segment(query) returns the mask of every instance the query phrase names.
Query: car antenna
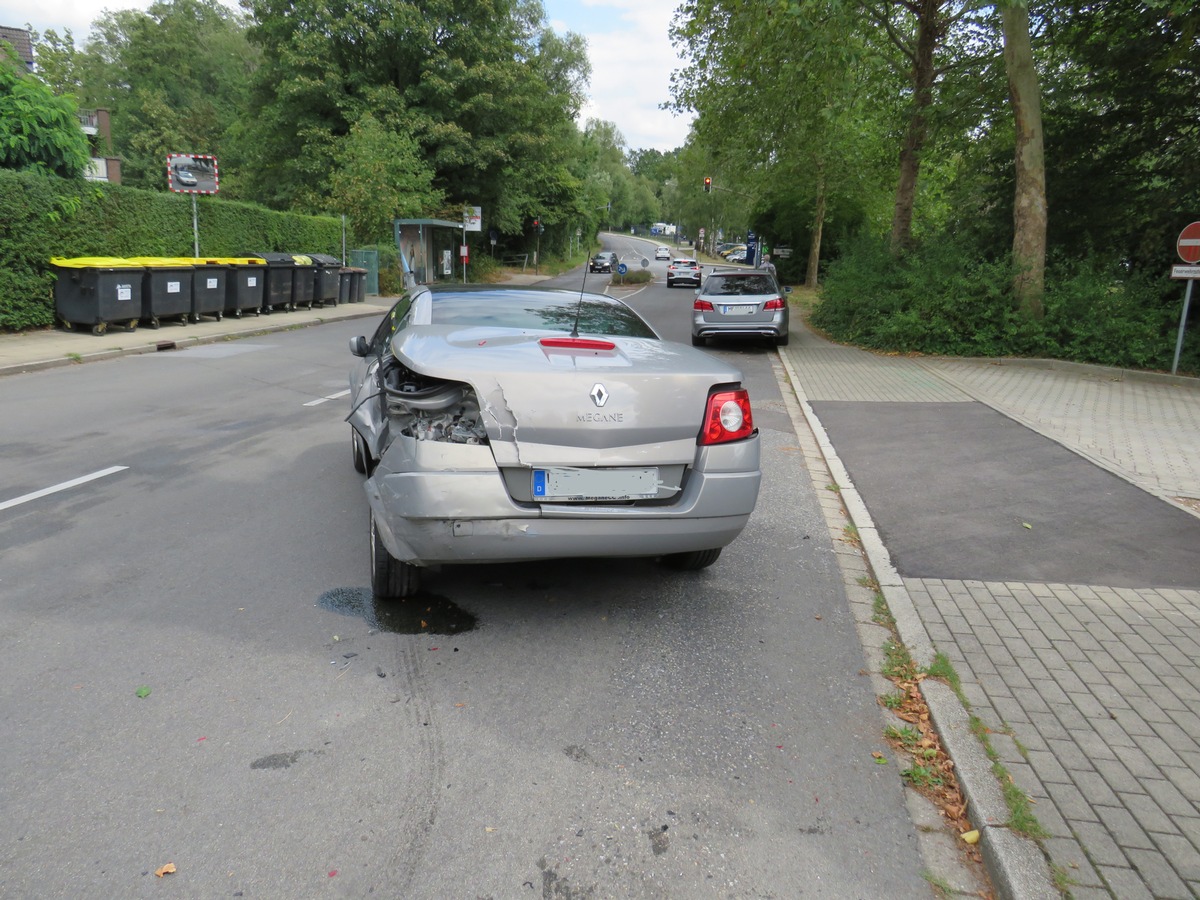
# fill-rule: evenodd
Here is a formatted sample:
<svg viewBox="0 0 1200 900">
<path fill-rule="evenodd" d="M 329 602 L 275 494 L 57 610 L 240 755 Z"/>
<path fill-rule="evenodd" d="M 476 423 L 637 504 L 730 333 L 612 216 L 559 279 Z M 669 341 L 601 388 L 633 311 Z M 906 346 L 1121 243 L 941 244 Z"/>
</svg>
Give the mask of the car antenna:
<svg viewBox="0 0 1200 900">
<path fill-rule="evenodd" d="M 576 315 L 570 337 L 575 338 L 579 337 L 578 328 L 587 278 L 590 267 L 591 258 L 590 253 L 588 258 L 585 262 L 583 269 L 583 276 L 579 298 L 577 304 Z"/>
</svg>

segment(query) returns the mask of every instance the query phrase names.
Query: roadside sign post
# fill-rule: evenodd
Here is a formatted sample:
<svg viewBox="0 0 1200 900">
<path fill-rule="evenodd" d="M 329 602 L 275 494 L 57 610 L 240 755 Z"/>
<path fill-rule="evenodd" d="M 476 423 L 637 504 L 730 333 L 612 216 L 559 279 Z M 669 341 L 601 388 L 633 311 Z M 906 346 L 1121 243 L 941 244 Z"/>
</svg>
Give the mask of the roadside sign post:
<svg viewBox="0 0 1200 900">
<path fill-rule="evenodd" d="M 1186 226 L 1181 232 L 1177 241 L 1177 254 L 1187 265 L 1172 267 L 1171 278 L 1176 279 L 1187 279 L 1187 284 L 1178 332 L 1171 374 L 1176 374 L 1183 344 L 1193 287 L 1196 280 L 1200 278 L 1200 266 L 1194 264 L 1200 261 L 1200 220 Z"/>
</svg>

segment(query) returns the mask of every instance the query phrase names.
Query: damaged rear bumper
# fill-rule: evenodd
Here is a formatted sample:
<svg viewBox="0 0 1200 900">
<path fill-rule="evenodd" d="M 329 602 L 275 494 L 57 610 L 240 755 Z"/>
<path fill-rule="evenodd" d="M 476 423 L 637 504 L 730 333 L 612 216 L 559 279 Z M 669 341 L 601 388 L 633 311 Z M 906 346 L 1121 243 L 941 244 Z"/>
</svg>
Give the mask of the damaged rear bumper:
<svg viewBox="0 0 1200 900">
<path fill-rule="evenodd" d="M 500 562 L 579 557 L 645 557 L 725 547 L 740 535 L 755 505 L 761 479 L 758 437 L 740 443 L 700 448 L 682 491 L 671 503 L 649 505 L 545 503 L 518 503 L 511 498 L 488 447 L 435 445 L 448 450 L 435 469 L 430 467 L 429 444 L 421 446 L 426 467 L 399 471 L 390 466 L 387 454 L 364 485 L 381 540 L 394 558 L 416 565 Z"/>
</svg>

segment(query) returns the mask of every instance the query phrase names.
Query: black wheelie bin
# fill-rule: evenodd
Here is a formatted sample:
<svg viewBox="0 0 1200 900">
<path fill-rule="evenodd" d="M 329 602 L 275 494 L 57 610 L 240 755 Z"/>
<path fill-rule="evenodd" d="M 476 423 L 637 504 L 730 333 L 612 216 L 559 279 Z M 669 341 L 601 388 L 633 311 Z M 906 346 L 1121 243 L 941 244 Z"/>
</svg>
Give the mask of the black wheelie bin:
<svg viewBox="0 0 1200 900">
<path fill-rule="evenodd" d="M 262 258 L 221 258 L 216 261 L 228 266 L 229 272 L 226 282 L 225 313 L 239 319 L 247 310 L 258 316 L 263 308 L 267 278 L 267 264 Z"/>
<path fill-rule="evenodd" d="M 56 315 L 65 328 L 87 327 L 96 335 L 104 335 L 111 324 L 119 324 L 131 332 L 136 328 L 142 309 L 143 267 L 123 258 L 103 257 L 83 258 L 53 258 L 49 261 L 56 271 L 55 298 Z"/>
<path fill-rule="evenodd" d="M 341 260 L 333 256 L 322 254 L 309 254 L 316 267 L 314 275 L 314 289 L 313 302 L 322 307 L 327 305 L 336 306 L 339 301 Z"/>
<path fill-rule="evenodd" d="M 194 266 L 176 259 L 157 257 L 135 257 L 128 261 L 144 267 L 141 318 L 152 328 L 157 329 L 163 319 L 176 318 L 185 326 L 192 314 L 192 282 Z"/>
<path fill-rule="evenodd" d="M 293 308 L 293 289 L 296 276 L 296 264 L 291 254 L 272 252 L 247 255 L 263 261 L 266 267 L 266 279 L 265 294 L 263 299 L 262 312 L 268 314 L 277 309 L 289 310 Z"/>
</svg>

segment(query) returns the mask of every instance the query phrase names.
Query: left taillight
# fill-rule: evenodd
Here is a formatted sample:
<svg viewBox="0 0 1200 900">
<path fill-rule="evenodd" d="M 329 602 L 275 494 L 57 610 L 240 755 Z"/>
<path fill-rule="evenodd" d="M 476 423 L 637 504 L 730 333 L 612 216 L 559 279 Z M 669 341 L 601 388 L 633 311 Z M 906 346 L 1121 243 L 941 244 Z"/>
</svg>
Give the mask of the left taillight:
<svg viewBox="0 0 1200 900">
<path fill-rule="evenodd" d="M 704 421 L 699 440 L 700 445 L 712 445 L 744 439 L 755 432 L 748 392 L 744 389 L 714 391 L 709 396 Z"/>
</svg>

